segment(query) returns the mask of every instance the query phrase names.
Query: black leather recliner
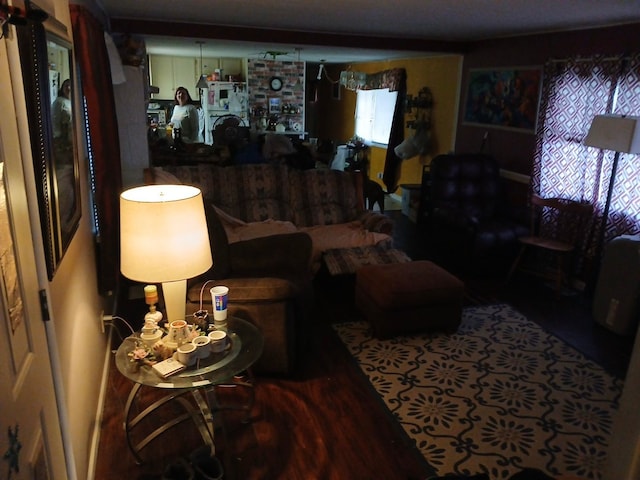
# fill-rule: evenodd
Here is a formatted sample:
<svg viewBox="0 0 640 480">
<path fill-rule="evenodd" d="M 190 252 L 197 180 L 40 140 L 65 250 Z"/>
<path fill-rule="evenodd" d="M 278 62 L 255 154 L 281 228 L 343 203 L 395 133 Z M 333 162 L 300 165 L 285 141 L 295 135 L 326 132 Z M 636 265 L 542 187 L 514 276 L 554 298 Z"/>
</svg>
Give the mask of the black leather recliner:
<svg viewBox="0 0 640 480">
<path fill-rule="evenodd" d="M 431 240 L 436 260 L 453 270 L 462 271 L 504 272 L 517 253 L 517 238 L 528 233 L 526 222 L 507 202 L 504 194 L 498 164 L 492 156 L 481 154 L 448 154 L 435 157 L 431 162 L 429 199 Z"/>
</svg>

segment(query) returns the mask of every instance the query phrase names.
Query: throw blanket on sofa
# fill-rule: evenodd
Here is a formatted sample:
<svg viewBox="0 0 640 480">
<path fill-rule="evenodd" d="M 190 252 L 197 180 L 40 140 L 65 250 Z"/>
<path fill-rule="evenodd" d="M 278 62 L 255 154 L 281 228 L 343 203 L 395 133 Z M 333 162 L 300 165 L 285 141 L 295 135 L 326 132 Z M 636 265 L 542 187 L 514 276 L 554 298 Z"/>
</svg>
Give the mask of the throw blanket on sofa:
<svg viewBox="0 0 640 480">
<path fill-rule="evenodd" d="M 246 222 L 231 215 L 214 205 L 214 208 L 224 228 L 229 243 L 233 243 L 273 235 L 291 233 L 298 231 L 297 227 L 291 221 L 275 220 L 270 218 L 259 222 Z"/>
<path fill-rule="evenodd" d="M 347 223 L 334 225 L 321 225 L 301 228 L 300 230 L 310 235 L 312 239 L 313 250 L 312 253 L 312 268 L 314 272 L 318 271 L 324 253 L 330 250 L 350 249 L 358 247 L 374 246 L 380 244 L 391 244 L 391 237 L 387 234 L 369 231 L 362 228 L 362 223 L 357 221 Z"/>
<path fill-rule="evenodd" d="M 332 225 L 319 225 L 308 227 L 297 228 L 292 222 L 269 219 L 259 222 L 245 222 L 228 214 L 221 209 L 214 206 L 224 228 L 229 243 L 233 243 L 273 235 L 291 233 L 299 231 L 305 232 L 311 237 L 313 248 L 311 263 L 312 271 L 317 272 L 320 267 L 323 253 L 330 250 L 371 246 L 388 243 L 392 240 L 388 234 L 368 231 L 362 228 L 362 222 L 356 221 Z"/>
<path fill-rule="evenodd" d="M 299 170 L 282 165 L 263 164 L 222 167 L 202 164 L 190 166 L 170 166 L 151 168 L 151 183 L 179 183 L 192 185 L 201 189 L 205 201 L 215 206 L 229 243 L 272 235 L 302 231 L 310 235 L 313 241 L 312 269 L 315 273 L 319 269 L 322 253 L 328 250 L 370 246 L 385 243 L 391 244 L 392 221 L 381 213 L 364 210 L 360 175 L 326 169 Z"/>
</svg>

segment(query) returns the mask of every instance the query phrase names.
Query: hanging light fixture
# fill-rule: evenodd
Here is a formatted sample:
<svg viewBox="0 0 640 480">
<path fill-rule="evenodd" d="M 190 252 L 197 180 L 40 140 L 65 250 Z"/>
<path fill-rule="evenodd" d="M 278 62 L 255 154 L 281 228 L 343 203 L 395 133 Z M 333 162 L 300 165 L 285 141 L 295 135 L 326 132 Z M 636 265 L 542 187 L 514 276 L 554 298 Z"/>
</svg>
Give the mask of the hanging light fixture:
<svg viewBox="0 0 640 480">
<path fill-rule="evenodd" d="M 203 62 L 202 47 L 204 43 L 203 41 L 196 41 L 196 43 L 198 43 L 200 47 L 200 60 L 201 74 L 198 80 L 196 85 L 196 89 L 198 89 L 200 96 L 200 90 L 208 88 L 207 77 L 203 72 Z"/>
<path fill-rule="evenodd" d="M 349 69 L 340 73 L 339 83 L 347 89 L 350 90 L 356 91 L 365 87 L 367 82 L 367 75 L 365 72 L 361 72 L 353 71 L 349 66 Z"/>
<path fill-rule="evenodd" d="M 350 65 L 347 70 L 341 72 L 339 79 L 334 81 L 328 75 L 324 63 L 324 58 L 321 61 L 316 79 L 320 81 L 324 75 L 331 83 L 338 83 L 349 90 L 356 91 L 365 88 L 367 84 L 367 74 L 364 72 L 352 71 Z"/>
</svg>

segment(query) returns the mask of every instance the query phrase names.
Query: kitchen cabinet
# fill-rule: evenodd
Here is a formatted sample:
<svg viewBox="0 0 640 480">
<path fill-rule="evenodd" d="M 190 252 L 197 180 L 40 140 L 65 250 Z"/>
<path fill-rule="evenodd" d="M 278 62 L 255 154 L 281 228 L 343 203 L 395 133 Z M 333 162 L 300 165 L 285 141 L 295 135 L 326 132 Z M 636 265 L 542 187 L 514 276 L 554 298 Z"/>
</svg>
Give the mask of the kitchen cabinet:
<svg viewBox="0 0 640 480">
<path fill-rule="evenodd" d="M 202 58 L 202 67 L 198 67 L 198 74 L 203 73 L 201 74 L 209 75 L 214 73 L 216 69 L 220 69 L 220 58 Z M 199 65 L 199 58 L 197 62 Z"/>
<path fill-rule="evenodd" d="M 174 90 L 173 89 L 173 70 L 172 57 L 164 56 L 149 56 L 150 74 L 150 83 L 159 89 L 158 93 L 152 95 L 152 99 L 172 99 Z"/>
<path fill-rule="evenodd" d="M 151 84 L 159 88 L 159 94 L 153 94 L 153 99 L 173 100 L 175 91 L 179 86 L 183 86 L 187 88 L 192 98 L 197 99 L 197 93 L 195 87 L 198 79 L 199 73 L 196 68 L 196 62 L 194 58 L 188 57 L 179 57 L 155 55 L 149 57 L 150 71 L 150 78 Z"/>
<path fill-rule="evenodd" d="M 244 76 L 243 60 L 239 58 L 203 58 L 201 63 L 199 57 L 181 57 L 162 55 L 149 55 L 150 77 L 151 84 L 159 88 L 159 94 L 153 94 L 153 99 L 172 100 L 177 87 L 182 86 L 186 87 L 194 100 L 198 100 L 198 93 L 195 86 L 201 74 L 211 74 L 217 69 L 221 69 L 225 80 L 227 75 Z"/>
<path fill-rule="evenodd" d="M 227 80 L 226 76 L 228 75 L 239 76 L 244 77 L 244 70 L 241 58 L 220 58 L 220 67 L 224 76 L 223 80 Z"/>
<path fill-rule="evenodd" d="M 195 86 L 198 81 L 200 75 L 196 67 L 196 63 L 195 59 L 186 57 L 175 57 L 173 61 L 173 71 L 174 87 L 170 98 L 174 98 L 175 89 L 181 86 L 187 88 L 193 100 L 197 100 L 198 96 Z"/>
<path fill-rule="evenodd" d="M 216 70 L 221 71 L 222 77 L 214 81 L 227 81 L 227 76 L 231 75 L 231 76 L 235 77 L 233 81 L 243 81 L 245 69 L 243 65 L 243 60 L 240 58 L 202 58 L 202 68 L 199 67 L 200 61 L 197 59 L 198 66 L 197 71 L 208 76 L 214 74 Z"/>
</svg>

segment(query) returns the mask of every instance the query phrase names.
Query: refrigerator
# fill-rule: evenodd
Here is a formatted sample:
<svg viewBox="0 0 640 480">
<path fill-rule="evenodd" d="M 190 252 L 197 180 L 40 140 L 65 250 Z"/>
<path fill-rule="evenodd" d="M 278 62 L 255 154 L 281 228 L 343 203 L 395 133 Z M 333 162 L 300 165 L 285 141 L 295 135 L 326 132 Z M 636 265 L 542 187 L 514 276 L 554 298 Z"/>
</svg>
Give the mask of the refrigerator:
<svg viewBox="0 0 640 480">
<path fill-rule="evenodd" d="M 233 115 L 240 118 L 240 122 L 239 126 L 249 127 L 249 114 L 247 86 L 245 82 L 232 82 L 210 81 L 209 80 L 207 90 L 203 92 L 201 99 L 203 110 L 205 123 L 204 138 L 205 144 L 213 145 L 213 127 L 220 118 L 226 115 Z"/>
</svg>

